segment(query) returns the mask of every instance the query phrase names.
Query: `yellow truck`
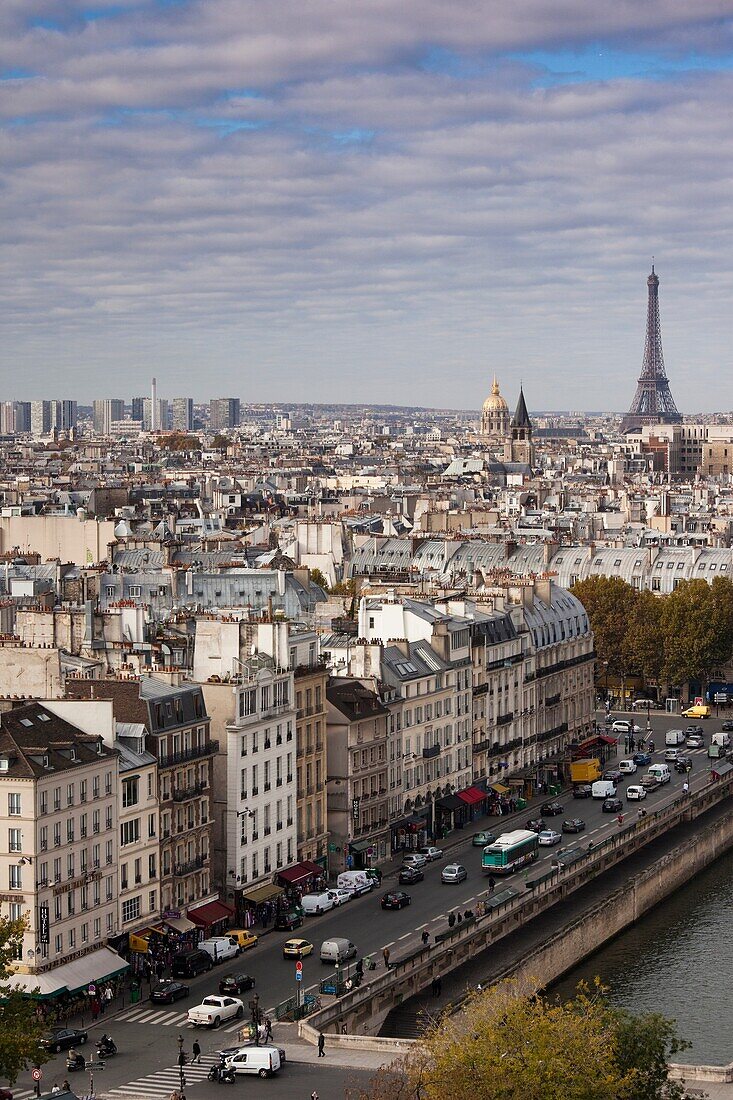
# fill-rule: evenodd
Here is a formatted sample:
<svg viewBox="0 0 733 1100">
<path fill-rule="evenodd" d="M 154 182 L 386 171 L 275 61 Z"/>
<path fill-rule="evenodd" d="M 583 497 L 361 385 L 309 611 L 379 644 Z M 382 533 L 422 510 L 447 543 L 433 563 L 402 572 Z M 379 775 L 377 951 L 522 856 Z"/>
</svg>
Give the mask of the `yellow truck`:
<svg viewBox="0 0 733 1100">
<path fill-rule="evenodd" d="M 596 758 L 584 758 L 571 762 L 570 767 L 570 777 L 572 783 L 592 783 L 601 777 L 601 770 L 600 761 Z"/>
</svg>

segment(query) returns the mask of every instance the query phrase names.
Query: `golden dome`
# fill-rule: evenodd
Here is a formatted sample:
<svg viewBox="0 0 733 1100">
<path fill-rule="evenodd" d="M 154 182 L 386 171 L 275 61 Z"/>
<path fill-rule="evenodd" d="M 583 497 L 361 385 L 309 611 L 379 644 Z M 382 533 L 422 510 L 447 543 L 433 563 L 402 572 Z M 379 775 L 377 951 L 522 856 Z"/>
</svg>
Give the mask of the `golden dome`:
<svg viewBox="0 0 733 1100">
<path fill-rule="evenodd" d="M 495 375 L 492 386 L 491 394 L 483 404 L 483 412 L 501 411 L 508 411 L 508 404 L 500 393 L 498 382 Z"/>
</svg>

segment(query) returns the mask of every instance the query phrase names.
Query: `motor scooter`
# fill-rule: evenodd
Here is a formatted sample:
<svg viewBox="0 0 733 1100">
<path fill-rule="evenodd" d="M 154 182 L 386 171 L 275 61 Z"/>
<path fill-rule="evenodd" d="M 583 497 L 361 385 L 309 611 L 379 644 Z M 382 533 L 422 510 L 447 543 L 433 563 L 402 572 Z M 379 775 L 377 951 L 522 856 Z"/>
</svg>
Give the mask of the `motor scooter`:
<svg viewBox="0 0 733 1100">
<path fill-rule="evenodd" d="M 233 1084 L 236 1079 L 236 1074 L 232 1068 L 227 1068 L 223 1062 L 222 1063 L 213 1065 L 210 1069 L 207 1076 L 209 1081 L 214 1081 L 218 1083 L 224 1083 Z"/>
</svg>

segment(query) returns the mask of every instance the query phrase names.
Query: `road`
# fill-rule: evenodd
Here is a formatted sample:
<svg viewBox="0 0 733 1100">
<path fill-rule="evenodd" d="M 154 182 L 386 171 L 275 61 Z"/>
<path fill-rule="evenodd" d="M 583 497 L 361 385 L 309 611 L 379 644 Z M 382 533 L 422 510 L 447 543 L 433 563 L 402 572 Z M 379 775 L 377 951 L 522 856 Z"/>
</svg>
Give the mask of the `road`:
<svg viewBox="0 0 733 1100">
<path fill-rule="evenodd" d="M 307 918 L 305 925 L 294 933 L 271 932 L 261 937 L 256 947 L 243 954 L 235 965 L 223 964 L 207 975 L 191 980 L 191 998 L 169 1007 L 153 1006 L 148 1002 L 126 1008 L 112 1020 L 102 1021 L 90 1032 L 90 1042 L 104 1030 L 112 1031 L 121 1054 L 106 1065 L 103 1089 L 121 1100 L 134 1096 L 167 1097 L 175 1086 L 178 1033 L 184 1035 L 185 1049 L 190 1050 L 195 1030 L 186 1024 L 186 1010 L 208 993 L 217 992 L 218 979 L 226 972 L 243 971 L 254 976 L 261 1006 L 268 1012 L 296 991 L 294 962 L 282 958 L 282 943 L 292 935 L 302 935 L 315 944 L 314 956 L 304 960 L 304 990 L 316 992 L 319 980 L 331 971 L 317 959 L 321 941 L 338 935 L 350 938 L 361 954 L 372 953 L 382 968 L 382 949 L 389 948 L 393 962 L 418 943 L 425 928 L 431 936 L 445 929 L 450 910 L 463 911 L 489 892 L 480 866 L 481 849 L 470 844 L 474 828 L 488 826 L 495 833 L 525 826 L 530 811 L 486 820 L 448 839 L 451 861 L 461 862 L 468 870 L 468 880 L 458 885 L 441 885 L 440 872 L 445 860 L 427 865 L 424 881 L 406 888 L 413 904 L 400 911 L 381 911 L 381 890 L 349 902 L 345 906 L 318 917 Z M 565 809 L 561 816 L 545 818 L 548 826 L 559 830 L 563 817 L 579 817 L 587 823 L 585 833 L 564 837 L 561 847 L 598 841 L 619 828 L 614 815 L 602 813 L 601 802 L 589 799 L 575 800 L 568 792 L 558 800 Z M 636 815 L 639 804 L 654 810 L 679 797 L 684 777 L 673 771 L 671 782 L 652 794 L 642 803 L 630 802 L 624 812 Z M 197 1034 L 206 1058 L 222 1046 L 234 1044 L 240 1023 L 225 1024 L 215 1033 L 200 1030 Z M 656 749 L 653 759 L 656 763 L 664 759 L 664 731 L 671 727 L 685 728 L 687 720 L 652 712 L 651 722 Z M 707 781 L 710 769 L 705 748 L 689 752 L 694 762 L 690 780 L 693 789 Z M 44 1085 L 65 1077 L 65 1055 L 57 1055 L 44 1069 Z M 530 876 L 540 876 L 561 848 L 540 848 L 540 857 Z M 17 1100 L 23 1100 L 32 1092 L 28 1075 L 22 1076 L 14 1091 Z M 720 719 L 701 722 L 707 745 L 713 732 L 720 730 Z M 195 1078 L 206 1075 L 196 1067 L 187 1067 L 188 1093 L 195 1093 Z M 646 771 L 643 767 L 619 784 L 619 795 Z M 143 1092 L 132 1092 L 130 1082 L 136 1082 L 153 1075 Z M 637 724 L 646 729 L 646 713 L 636 716 Z M 395 879 L 386 879 L 382 887 L 395 886 Z M 618 760 L 625 756 L 622 735 Z"/>
</svg>

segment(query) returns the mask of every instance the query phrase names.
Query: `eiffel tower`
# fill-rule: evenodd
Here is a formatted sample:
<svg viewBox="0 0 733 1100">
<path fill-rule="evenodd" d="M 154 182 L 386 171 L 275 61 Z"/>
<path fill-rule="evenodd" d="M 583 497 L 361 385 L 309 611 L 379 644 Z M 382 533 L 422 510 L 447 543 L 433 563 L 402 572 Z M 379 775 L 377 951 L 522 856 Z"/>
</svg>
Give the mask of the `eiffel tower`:
<svg viewBox="0 0 733 1100">
<path fill-rule="evenodd" d="M 665 370 L 662 348 L 658 293 L 659 280 L 652 263 L 652 270 L 647 280 L 648 292 L 648 305 L 644 354 L 642 370 L 633 402 L 621 425 L 622 433 L 639 430 L 643 425 L 662 423 L 682 423 L 682 416 L 678 411 L 671 393 Z"/>
</svg>

